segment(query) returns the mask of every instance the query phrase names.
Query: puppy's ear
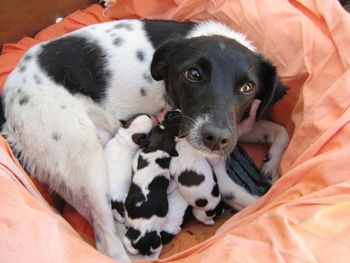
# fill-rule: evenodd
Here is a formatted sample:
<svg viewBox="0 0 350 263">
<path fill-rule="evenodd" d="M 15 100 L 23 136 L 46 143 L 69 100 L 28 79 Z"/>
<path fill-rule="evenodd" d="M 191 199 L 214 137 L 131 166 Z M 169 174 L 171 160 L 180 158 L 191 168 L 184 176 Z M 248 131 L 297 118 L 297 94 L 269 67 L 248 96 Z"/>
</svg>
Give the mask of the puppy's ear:
<svg viewBox="0 0 350 263">
<path fill-rule="evenodd" d="M 147 136 L 145 133 L 136 133 L 132 135 L 132 139 L 134 143 L 142 147 L 146 147 L 148 145 L 148 141 Z"/>
<path fill-rule="evenodd" d="M 173 51 L 176 49 L 179 44 L 179 42 L 175 40 L 171 40 L 166 42 L 157 48 L 153 56 L 153 57 L 151 65 L 151 73 L 153 78 L 158 81 L 163 80 L 167 74 L 171 56 Z"/>
<path fill-rule="evenodd" d="M 282 99 L 284 95 L 286 95 L 288 89 L 280 80 L 277 74 L 276 68 L 271 62 L 261 57 L 259 59 L 259 75 L 260 89 L 258 94 L 257 99 L 261 100 L 261 102 L 258 110 L 257 117 L 259 117 L 269 108 Z"/>
</svg>

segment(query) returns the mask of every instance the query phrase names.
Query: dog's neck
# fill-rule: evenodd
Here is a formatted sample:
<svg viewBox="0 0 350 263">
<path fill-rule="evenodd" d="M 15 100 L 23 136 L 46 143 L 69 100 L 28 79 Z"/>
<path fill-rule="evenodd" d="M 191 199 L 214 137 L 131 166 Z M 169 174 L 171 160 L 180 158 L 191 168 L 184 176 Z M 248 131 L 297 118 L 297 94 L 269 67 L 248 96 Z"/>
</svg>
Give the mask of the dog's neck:
<svg viewBox="0 0 350 263">
<path fill-rule="evenodd" d="M 251 51 L 256 52 L 256 48 L 251 41 L 247 38 L 245 34 L 237 32 L 233 30 L 224 24 L 217 21 L 210 20 L 210 21 L 199 22 L 189 33 L 186 37 L 187 38 L 191 38 L 205 36 L 212 36 L 216 35 L 219 36 L 223 36 L 234 40 L 251 50 Z"/>
</svg>

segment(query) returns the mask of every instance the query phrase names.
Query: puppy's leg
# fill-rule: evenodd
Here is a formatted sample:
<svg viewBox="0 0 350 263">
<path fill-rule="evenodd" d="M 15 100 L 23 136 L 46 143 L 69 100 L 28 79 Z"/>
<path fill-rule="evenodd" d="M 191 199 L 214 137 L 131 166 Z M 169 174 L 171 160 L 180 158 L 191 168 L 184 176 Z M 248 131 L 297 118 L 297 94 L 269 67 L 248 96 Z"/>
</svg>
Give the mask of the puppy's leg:
<svg viewBox="0 0 350 263">
<path fill-rule="evenodd" d="M 270 121 L 264 120 L 256 122 L 252 129 L 249 133 L 242 135 L 239 139 L 240 142 L 267 143 L 271 145 L 271 146 L 267 155 L 264 161 L 264 165 L 261 169 L 261 173 L 266 177 L 266 179 L 272 183 L 278 179 L 278 170 L 279 166 L 282 156 L 288 145 L 289 141 L 289 135 L 284 127 L 276 123 Z"/>
<path fill-rule="evenodd" d="M 229 176 L 226 171 L 225 165 L 225 161 L 221 159 L 211 159 L 209 160 L 215 173 L 216 174 L 220 193 L 223 201 L 229 206 L 237 210 L 238 211 L 242 209 L 255 202 L 259 197 L 251 194 L 243 187 L 235 183 Z"/>
</svg>

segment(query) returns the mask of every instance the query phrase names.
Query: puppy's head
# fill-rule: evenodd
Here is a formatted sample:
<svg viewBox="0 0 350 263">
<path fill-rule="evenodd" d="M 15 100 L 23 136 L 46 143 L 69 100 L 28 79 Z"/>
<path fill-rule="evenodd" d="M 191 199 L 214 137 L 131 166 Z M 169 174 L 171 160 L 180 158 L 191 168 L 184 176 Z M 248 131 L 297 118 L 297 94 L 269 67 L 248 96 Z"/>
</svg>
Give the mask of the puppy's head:
<svg viewBox="0 0 350 263">
<path fill-rule="evenodd" d="M 146 144 L 147 138 L 148 133 L 150 132 L 153 126 L 154 122 L 151 116 L 150 116 L 146 114 L 142 114 L 134 116 L 127 121 L 121 121 L 123 125 L 122 128 L 123 129 L 129 134 L 132 139 L 134 143 L 141 146 Z"/>
<path fill-rule="evenodd" d="M 154 256 L 154 254 L 158 256 L 162 248 L 161 239 L 160 235 L 158 235 L 156 231 L 147 232 L 143 235 L 141 237 L 141 232 L 133 228 L 129 228 L 123 240 L 126 248 L 131 254 L 138 254 L 150 256 Z"/>
<path fill-rule="evenodd" d="M 176 150 L 176 139 L 173 129 L 170 128 L 163 125 L 158 125 L 153 128 L 149 134 L 147 144 L 148 145 L 144 147 L 144 152 L 152 152 L 157 150 L 161 150 L 168 153 L 169 155 L 174 157 L 179 155 L 178 154 Z"/>
<path fill-rule="evenodd" d="M 279 80 L 274 66 L 260 55 L 234 40 L 221 36 L 204 36 L 186 39 L 172 40 L 161 45 L 155 52 L 151 66 L 152 77 L 157 80 L 164 80 L 166 85 L 166 94 L 169 104 L 181 110 L 183 115 L 181 127 L 181 132 L 194 147 L 209 154 L 229 154 L 234 148 L 238 139 L 237 127 L 249 110 L 254 99 L 260 99 L 261 101 L 258 111 L 258 117 L 270 106 L 282 97 L 286 90 Z"/>
</svg>

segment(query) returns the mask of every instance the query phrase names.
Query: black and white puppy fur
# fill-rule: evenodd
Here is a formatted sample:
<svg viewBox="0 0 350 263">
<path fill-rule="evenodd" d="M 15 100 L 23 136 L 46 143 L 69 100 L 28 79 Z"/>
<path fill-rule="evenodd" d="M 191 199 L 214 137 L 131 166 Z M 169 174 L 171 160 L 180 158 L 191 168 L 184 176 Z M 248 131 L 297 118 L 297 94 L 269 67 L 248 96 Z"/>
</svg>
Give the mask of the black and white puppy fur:
<svg viewBox="0 0 350 263">
<path fill-rule="evenodd" d="M 121 20 L 89 26 L 56 39 L 39 44 L 30 49 L 7 79 L 2 96 L 5 118 L 2 131 L 21 161 L 33 175 L 56 191 L 93 224 L 97 242 L 97 248 L 102 252 L 121 261 L 130 260 L 117 236 L 108 195 L 108 173 L 103 144 L 115 135 L 119 127 L 118 120 L 128 118 L 138 113 L 156 114 L 168 104 L 181 110 L 185 116 L 182 127 L 182 132 L 194 147 L 211 156 L 226 155 L 234 148 L 238 138 L 237 129 L 254 99 L 262 100 L 258 112 L 258 118 L 272 105 L 284 95 L 286 89 L 281 83 L 273 65 L 261 56 L 245 36 L 215 21 L 196 23 L 153 20 Z M 270 158 L 262 168 L 263 173 L 275 180 L 278 175 L 278 165 L 288 141 L 288 135 L 280 125 L 261 119 L 243 139 L 254 142 L 260 141 L 271 143 Z"/>
<path fill-rule="evenodd" d="M 215 222 L 213 218 L 217 215 L 221 214 L 222 210 L 221 198 L 220 195 L 216 177 L 209 163 L 204 155 L 193 147 L 185 138 L 180 138 L 176 145 L 176 150 L 180 156 L 172 158 L 170 166 L 170 173 L 175 179 L 177 184 L 177 188 L 186 201 L 193 207 L 192 212 L 196 219 L 205 224 L 209 225 L 213 225 Z"/>
<path fill-rule="evenodd" d="M 147 144 L 137 153 L 133 167 L 133 176 L 132 181 L 125 203 L 125 220 L 128 230 L 124 239 L 124 244 L 127 250 L 132 254 L 141 254 L 158 258 L 162 248 L 161 238 L 160 234 L 166 221 L 169 207 L 167 198 L 170 175 L 169 169 L 171 158 L 178 155 L 175 149 L 175 135 L 172 130 L 161 125 L 157 125 L 151 131 L 148 137 Z"/>
<path fill-rule="evenodd" d="M 128 193 L 131 183 L 133 162 L 137 151 L 146 139 L 146 137 L 153 127 L 153 121 L 149 115 L 143 114 L 130 119 L 121 127 L 119 129 L 116 135 L 110 140 L 109 140 L 104 149 L 106 157 L 107 167 L 109 178 L 109 191 L 111 199 L 112 210 L 114 218 L 121 223 L 124 223 L 124 203 Z"/>
</svg>

